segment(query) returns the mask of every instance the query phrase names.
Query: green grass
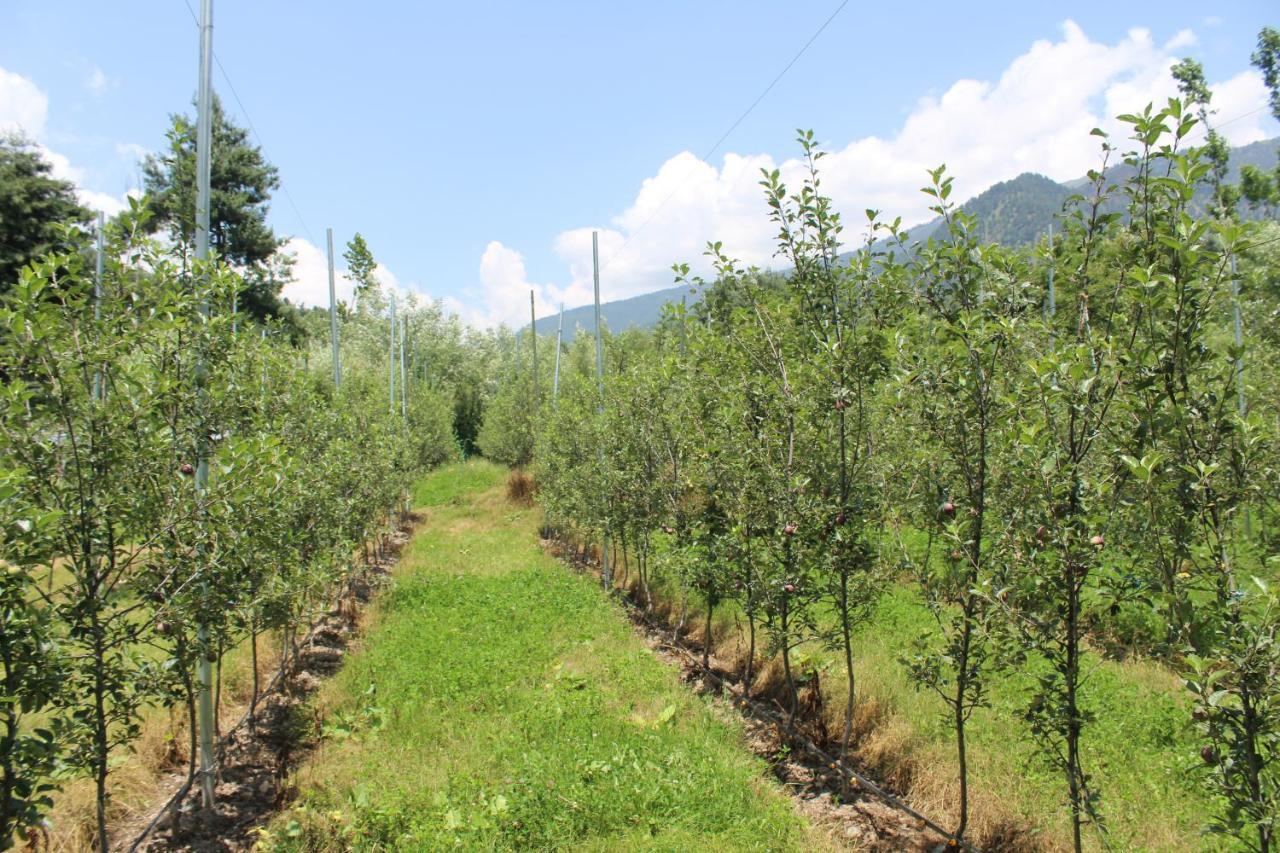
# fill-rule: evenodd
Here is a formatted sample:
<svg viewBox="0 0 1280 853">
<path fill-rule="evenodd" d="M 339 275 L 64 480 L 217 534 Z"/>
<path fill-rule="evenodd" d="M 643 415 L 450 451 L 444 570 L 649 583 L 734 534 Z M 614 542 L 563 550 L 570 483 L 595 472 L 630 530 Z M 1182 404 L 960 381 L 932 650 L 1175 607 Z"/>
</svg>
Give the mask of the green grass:
<svg viewBox="0 0 1280 853">
<path fill-rule="evenodd" d="M 502 499 L 503 470 L 481 462 L 445 468 L 420 483 L 414 494 L 428 518 L 405 554 L 394 588 L 380 600 L 365 642 L 318 700 L 327 713 L 327 740 L 299 775 L 301 800 L 270 826 L 270 840 L 284 849 L 398 849 L 807 850 L 823 844 L 741 743 L 741 731 L 680 685 L 675 671 L 655 658 L 633 633 L 623 613 L 590 582 L 541 552 L 536 541 L 537 511 L 514 509 Z"/>
<path fill-rule="evenodd" d="M 1131 851 L 1234 850 L 1228 839 L 1201 835 L 1216 804 L 1200 784 L 1203 770 L 1189 716 L 1190 707 L 1180 681 L 1161 664 L 1143 659 L 1120 663 L 1089 653 L 1085 660 L 1084 708 L 1094 716 L 1084 732 L 1083 761 L 1102 797 L 1101 808 L 1111 849 Z M 936 634 L 936 624 L 912 584 L 891 585 L 868 622 L 856 633 L 854 650 L 859 696 L 888 712 L 882 723 L 884 740 L 863 757 L 877 765 L 877 750 L 888 749 L 893 755 L 881 767 L 890 774 L 903 753 L 909 753 L 912 775 L 910 793 L 917 807 L 945 823 L 954 823 L 955 740 L 940 699 L 930 691 L 918 691 L 900 660 L 919 636 Z M 1045 846 L 1066 848 L 1070 830 L 1064 777 L 1039 757 L 1022 716 L 1043 661 L 1034 658 L 1018 670 L 996 672 L 990 680 L 989 707 L 977 709 L 968 726 L 971 795 L 981 837 L 983 817 L 991 828 L 1011 818 L 1037 828 Z M 801 646 L 797 657 L 824 672 L 825 695 L 843 714 L 845 687 L 843 656 L 813 642 Z M 731 634 L 744 620 L 731 602 L 719 608 L 717 635 Z M 1096 832 L 1087 836 L 1086 847 L 1104 849 Z M 663 587 L 660 594 L 671 599 L 679 593 Z M 692 614 L 701 611 L 696 599 L 690 606 Z"/>
<path fill-rule="evenodd" d="M 478 493 L 495 488 L 505 481 L 506 469 L 476 459 L 471 462 L 451 465 L 419 480 L 413 487 L 414 507 L 425 508 L 437 507 L 450 504 L 461 505 L 464 499 L 469 500 L 476 497 Z"/>
<path fill-rule="evenodd" d="M 354 657 L 322 696 L 330 733 L 315 762 L 301 773 L 301 805 L 272 824 L 273 838 L 293 849 L 573 848 L 578 849 L 789 849 L 820 845 L 741 747 L 734 726 L 718 721 L 632 635 L 621 612 L 590 583 L 541 553 L 536 544 L 537 512 L 513 508 L 501 498 L 506 471 L 480 462 L 446 468 L 418 484 L 414 499 L 428 519 L 407 553 L 396 586 L 379 605 L 364 651 Z M 1226 840 L 1199 835 L 1214 803 L 1200 790 L 1187 706 L 1176 678 L 1154 662 L 1109 662 L 1091 656 L 1085 703 L 1095 716 L 1085 735 L 1085 761 L 1101 792 L 1112 850 L 1229 850 Z M 930 625 L 931 618 L 910 585 L 892 588 L 856 641 L 861 694 L 887 709 L 885 747 L 910 752 L 917 805 L 945 821 L 954 769 L 953 745 L 936 696 L 915 690 L 898 658 Z M 1060 847 L 1068 829 L 1064 786 L 1059 774 L 1039 761 L 1020 715 L 1034 674 L 1028 669 L 997 677 L 989 708 L 978 711 L 970 725 L 970 757 L 976 807 L 1023 819 L 1040 829 L 1046 847 Z M 827 671 L 830 696 L 843 695 L 838 656 L 811 645 L 803 654 Z M 733 622 L 726 606 L 717 621 Z"/>
<path fill-rule="evenodd" d="M 1157 665 L 1147 662 L 1119 663 L 1089 655 L 1085 665 L 1090 674 L 1084 688 L 1084 707 L 1095 716 L 1084 734 L 1083 760 L 1102 796 L 1101 808 L 1114 850 L 1222 850 L 1226 841 L 1200 837 L 1211 803 L 1198 785 L 1188 707 L 1176 681 Z M 996 674 L 988 708 L 977 710 L 969 726 L 972 774 L 978 790 L 1046 830 L 1050 837 L 1065 840 L 1068 829 L 1065 783 L 1060 774 L 1038 758 L 1022 716 L 1037 668 L 1035 663 L 1017 671 Z M 901 714 L 922 741 L 922 761 L 954 767 L 951 731 L 941 719 L 942 704 L 933 693 L 916 691 L 898 657 L 918 636 L 933 629 L 931 617 L 912 587 L 898 586 L 883 599 L 873 621 L 860 632 L 857 645 L 866 688 Z"/>
</svg>

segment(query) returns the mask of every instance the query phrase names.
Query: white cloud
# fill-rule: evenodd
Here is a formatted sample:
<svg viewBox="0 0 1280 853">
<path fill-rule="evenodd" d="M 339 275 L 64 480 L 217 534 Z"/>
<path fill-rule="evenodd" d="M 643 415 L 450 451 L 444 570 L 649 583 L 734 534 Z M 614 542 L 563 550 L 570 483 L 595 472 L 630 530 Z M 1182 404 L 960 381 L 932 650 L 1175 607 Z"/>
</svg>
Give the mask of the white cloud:
<svg viewBox="0 0 1280 853">
<path fill-rule="evenodd" d="M 1189 29 L 1184 29 L 1176 33 L 1174 37 L 1164 45 L 1164 50 L 1168 51 L 1172 51 L 1195 45 L 1198 41 L 1197 37 L 1193 31 Z"/>
<path fill-rule="evenodd" d="M 668 160 L 654 177 L 645 181 L 633 205 L 613 220 L 613 227 L 585 227 L 563 232 L 555 239 L 555 252 L 568 268 L 568 282 L 561 284 L 530 282 L 522 253 L 495 240 L 488 244 L 481 258 L 478 273 L 479 287 L 467 293 L 467 303 L 458 303 L 460 316 L 477 326 L 490 327 L 505 323 L 516 328 L 527 324 L 529 315 L 528 294 L 534 290 L 538 316 L 550 315 L 562 303 L 569 307 L 590 303 L 594 297 L 591 231 L 598 231 L 603 301 L 631 297 L 674 281 L 670 268 L 674 259 L 699 259 L 709 238 L 708 224 L 715 223 L 715 238 L 741 249 L 740 256 L 748 262 L 769 265 L 771 252 L 769 237 L 775 230 L 763 214 L 758 184 L 760 168 L 772 168 L 773 162 L 767 155 L 743 156 L 727 155 L 721 170 L 705 163 L 687 151 Z"/>
<path fill-rule="evenodd" d="M 142 145 L 135 143 L 120 142 L 115 144 L 115 150 L 118 157 L 135 163 L 140 162 L 152 153 L 149 149 Z"/>
<path fill-rule="evenodd" d="M 128 208 L 127 200 L 129 193 L 119 197 L 82 188 L 78 188 L 76 194 L 81 204 L 95 211 L 101 211 L 108 217 L 112 217 Z"/>
<path fill-rule="evenodd" d="M 44 158 L 51 163 L 53 176 L 70 182 L 76 186 L 76 194 L 81 204 L 94 211 L 100 211 L 111 217 L 128 208 L 128 197 L 140 197 L 141 191 L 137 188 L 131 188 L 118 195 L 93 190 L 86 186 L 86 176 L 84 170 L 72 164 L 67 157 L 39 144 L 38 146 Z"/>
<path fill-rule="evenodd" d="M 6 133 L 21 132 L 35 139 L 43 134 L 48 108 L 48 100 L 44 93 L 29 79 L 0 67 L 0 132 Z"/>
<path fill-rule="evenodd" d="M 282 246 L 281 251 L 294 256 L 295 261 L 292 271 L 294 280 L 283 286 L 281 295 L 295 305 L 307 307 L 327 307 L 329 303 L 327 251 L 302 237 L 292 237 Z M 385 291 L 393 289 L 403 304 L 415 300 L 419 303 L 429 297 L 422 288 L 413 283 L 405 284 L 389 269 L 379 263 L 373 274 Z M 335 241 L 335 294 L 338 301 L 350 303 L 353 299 L 355 286 L 342 263 L 343 246 Z"/>
<path fill-rule="evenodd" d="M 292 272 L 295 280 L 284 285 L 281 295 L 295 305 L 327 307 L 329 303 L 328 288 L 328 263 L 325 251 L 303 238 L 295 237 L 286 242 L 281 251 L 294 255 L 295 262 Z M 354 283 L 347 277 L 345 269 L 335 269 L 335 290 L 338 301 L 349 302 L 354 294 Z M 335 246 L 335 261 L 341 257 Z"/>
<path fill-rule="evenodd" d="M 110 81 L 105 73 L 96 65 L 91 67 L 85 81 L 86 88 L 95 96 L 100 96 L 106 92 L 110 85 Z"/>
<path fill-rule="evenodd" d="M 1090 40 L 1075 22 L 1066 21 L 1060 41 L 1037 40 L 1026 53 L 1016 58 L 996 81 L 959 80 L 939 98 L 923 98 L 892 140 L 862 139 L 834 152 L 825 162 L 827 187 L 839 207 L 846 209 L 878 208 L 909 223 L 930 219 L 927 200 L 917 192 L 926 170 L 945 162 L 955 179 L 955 197 L 963 199 L 1026 171 L 1037 171 L 1057 180 L 1077 178 L 1099 162 L 1097 140 L 1088 134 L 1095 126 L 1122 137 L 1125 128 L 1113 116 L 1162 101 L 1177 90 L 1168 68 L 1174 60 L 1172 51 L 1187 44 L 1190 36 L 1181 33 L 1164 46 L 1155 45 L 1148 30 L 1134 29 L 1113 46 Z"/>
<path fill-rule="evenodd" d="M 48 112 L 48 97 L 32 80 L 0 67 L 0 133 L 19 132 L 34 141 L 42 156 L 50 163 L 53 176 L 76 184 L 76 193 L 81 203 L 93 210 L 102 211 L 111 217 L 127 207 L 127 198 L 137 192 L 134 188 L 116 197 L 85 187 L 86 177 L 84 170 L 72 164 L 66 156 L 50 149 L 42 143 Z M 92 89 L 98 76 L 102 77 L 102 86 L 106 85 L 105 75 L 95 67 L 87 85 Z"/>
<path fill-rule="evenodd" d="M 533 291 L 542 314 L 547 313 L 551 304 L 562 296 L 559 290 L 549 285 L 539 284 L 529 281 L 523 256 L 517 251 L 505 246 L 500 241 L 491 241 L 486 247 L 479 264 L 480 293 L 475 303 L 483 306 L 482 310 L 462 304 L 452 306 L 467 322 L 479 327 L 492 327 L 502 324 L 518 327 L 528 322 L 529 315 L 529 292 Z"/>
<path fill-rule="evenodd" d="M 1268 91 L 1260 73 L 1254 70 L 1248 70 L 1212 87 L 1211 105 L 1217 112 L 1211 119 L 1231 144 L 1238 146 L 1266 139 L 1276 134 L 1276 123 L 1271 117 L 1267 107 Z"/>
<path fill-rule="evenodd" d="M 488 244 L 480 260 L 478 274 L 479 287 L 465 292 L 466 300 L 448 297 L 444 300 L 446 308 L 472 326 L 490 328 L 504 324 L 517 328 L 528 323 L 529 315 L 529 292 L 534 292 L 539 315 L 548 314 L 559 300 L 565 299 L 566 289 L 530 281 L 522 254 L 496 240 Z"/>
<path fill-rule="evenodd" d="M 53 178 L 68 181 L 78 185 L 85 179 L 83 170 L 73 165 L 67 157 L 48 148 L 41 143 L 37 142 L 36 147 L 39 151 L 41 156 L 50 164 Z"/>
<path fill-rule="evenodd" d="M 80 203 L 93 211 L 100 211 L 111 217 L 128 208 L 128 198 L 132 196 L 136 197 L 140 195 L 140 189 L 132 188 L 119 195 L 114 195 L 94 190 L 85 186 L 85 174 L 84 170 L 72 164 L 67 157 L 37 142 L 35 146 L 43 158 L 50 164 L 53 177 L 75 184 L 75 193 Z"/>
<path fill-rule="evenodd" d="M 869 136 L 829 147 L 823 163 L 823 188 L 846 215 L 846 240 L 857 242 L 864 208 L 875 208 L 910 225 L 933 218 L 919 189 L 927 181 L 926 170 L 945 162 L 954 180 L 955 199 L 962 200 L 1029 170 L 1060 180 L 1077 178 L 1099 163 L 1098 140 L 1089 131 L 1099 126 L 1121 141 L 1126 127 L 1113 116 L 1161 103 L 1178 91 L 1169 71 L 1179 52 L 1196 42 L 1195 34 L 1187 29 L 1158 45 L 1146 29 L 1133 29 L 1114 45 L 1091 40 L 1076 23 L 1067 20 L 1057 40 L 1037 40 L 994 80 L 959 79 L 939 96 L 921 97 L 896 133 L 884 138 Z M 773 233 L 758 183 L 760 169 L 780 168 L 789 185 L 797 183 L 802 165 L 794 159 L 777 163 L 771 154 L 726 154 L 718 168 L 685 151 L 670 158 L 642 184 L 632 205 L 599 230 L 603 299 L 607 301 L 649 292 L 671 282 L 670 265 L 679 260 L 707 273 L 702 251 L 708 241 L 721 240 L 730 255 L 761 266 L 784 264 L 773 260 Z M 562 300 L 570 307 L 591 302 L 591 226 L 561 232 L 552 245 L 566 267 L 562 284 L 529 282 L 521 253 L 496 241 L 486 247 L 479 269 L 479 287 L 467 295 L 472 307 L 463 315 L 482 325 L 526 322 L 528 289 L 536 291 L 542 316 Z M 1266 92 L 1258 73 L 1249 71 L 1213 85 L 1216 120 L 1231 143 L 1237 145 L 1276 135 L 1278 128 L 1265 109 Z"/>
</svg>

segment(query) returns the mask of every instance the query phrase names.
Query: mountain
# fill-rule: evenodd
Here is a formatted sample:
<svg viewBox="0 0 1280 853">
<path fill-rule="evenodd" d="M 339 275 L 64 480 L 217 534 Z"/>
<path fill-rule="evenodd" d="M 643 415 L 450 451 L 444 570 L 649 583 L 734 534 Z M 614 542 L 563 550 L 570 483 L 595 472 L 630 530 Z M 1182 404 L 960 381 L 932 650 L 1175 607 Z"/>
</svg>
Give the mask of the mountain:
<svg viewBox="0 0 1280 853">
<path fill-rule="evenodd" d="M 1063 204 L 1073 191 L 1066 186 L 1036 173 L 1024 173 L 1012 179 L 998 183 L 963 204 L 962 209 L 978 217 L 980 234 L 984 240 L 1010 246 L 1018 246 L 1033 243 L 1046 230 L 1047 226 L 1062 209 Z M 939 218 L 928 223 L 909 229 L 910 237 L 917 242 L 923 242 L 941 230 L 943 224 Z"/>
<path fill-rule="evenodd" d="M 661 317 L 663 306 L 669 302 L 678 302 L 682 297 L 691 294 L 687 286 L 675 286 L 634 297 L 602 303 L 601 310 L 606 328 L 615 333 L 633 327 L 647 328 L 656 325 Z M 575 332 L 580 328 L 585 334 L 595 335 L 594 305 L 588 305 L 564 311 L 564 339 L 566 343 L 573 340 Z M 535 327 L 538 335 L 555 335 L 558 327 L 559 314 L 537 319 Z"/>
<path fill-rule="evenodd" d="M 981 238 L 1008 246 L 1021 246 L 1033 243 L 1047 231 L 1048 226 L 1062 210 L 1063 204 L 1070 195 L 1085 192 L 1091 183 L 1086 176 L 1060 184 L 1037 173 L 1024 173 L 1014 179 L 996 184 L 963 204 L 962 209 L 978 217 Z M 1232 148 L 1227 183 L 1238 183 L 1242 165 L 1252 165 L 1268 171 L 1276 167 L 1279 139 L 1270 139 Z M 912 241 L 923 241 L 936 234 L 942 227 L 941 220 L 936 220 L 909 229 Z M 1108 181 L 1119 185 L 1134 176 L 1136 170 L 1122 163 L 1108 168 Z M 1208 206 L 1211 190 L 1207 184 L 1199 186 L 1192 205 L 1202 211 Z M 1242 209 L 1240 214 L 1247 219 L 1252 215 Z"/>
<path fill-rule="evenodd" d="M 1088 177 L 1060 183 L 1036 173 L 1023 173 L 1015 178 L 996 184 L 964 203 L 961 208 L 978 216 L 982 238 L 1008 246 L 1020 246 L 1035 243 L 1062 210 L 1068 196 L 1086 190 L 1089 184 Z M 601 312 L 609 329 L 619 331 L 632 327 L 652 327 L 660 319 L 663 305 L 689 295 L 689 288 L 677 286 L 634 297 L 601 304 Z M 1275 169 L 1280 139 L 1270 139 L 1232 148 L 1228 182 L 1237 182 L 1242 165 L 1253 165 L 1266 170 Z M 594 306 L 589 305 L 564 311 L 564 339 L 569 342 L 578 328 L 591 335 L 595 332 Z M 927 240 L 942 228 L 940 218 L 909 229 L 911 240 L 917 242 Z M 539 335 L 555 335 L 559 315 L 537 319 L 536 328 Z M 1132 170 L 1122 164 L 1109 169 L 1109 179 L 1118 183 L 1132 176 Z M 1209 199 L 1209 189 L 1206 185 L 1196 193 L 1196 203 L 1203 209 Z"/>
<path fill-rule="evenodd" d="M 1277 164 L 1277 148 L 1280 144 L 1280 138 L 1259 141 L 1231 149 L 1227 180 L 1228 184 L 1239 182 L 1241 168 L 1247 164 L 1266 170 L 1272 170 Z M 1108 176 L 1114 181 L 1128 180 L 1135 174 L 1133 169 L 1123 164 L 1112 166 Z M 1089 185 L 1089 178 L 1083 177 L 1069 181 L 1063 185 L 1077 193 Z M 1209 194 L 1207 187 L 1202 187 L 1197 195 L 1207 198 Z"/>
</svg>

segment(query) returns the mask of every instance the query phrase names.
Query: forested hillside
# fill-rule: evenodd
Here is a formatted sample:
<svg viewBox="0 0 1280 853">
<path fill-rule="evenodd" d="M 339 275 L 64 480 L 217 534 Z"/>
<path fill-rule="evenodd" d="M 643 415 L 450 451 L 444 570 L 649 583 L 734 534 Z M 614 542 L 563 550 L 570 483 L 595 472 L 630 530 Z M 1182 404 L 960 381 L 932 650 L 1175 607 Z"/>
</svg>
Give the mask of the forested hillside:
<svg viewBox="0 0 1280 853">
<path fill-rule="evenodd" d="M 1084 177 L 1062 184 L 1035 173 L 1025 173 L 1010 180 L 998 183 L 962 204 L 961 209 L 979 218 L 983 240 L 1011 247 L 1028 245 L 1046 237 L 1050 224 L 1061 214 L 1067 198 L 1088 189 L 1089 179 Z M 662 287 L 650 293 L 626 299 L 602 302 L 601 312 L 607 326 L 615 332 L 635 327 L 649 329 L 658 323 L 667 304 L 697 300 L 698 294 L 686 287 Z M 1231 149 L 1228 181 L 1238 184 L 1242 167 L 1250 166 L 1270 174 L 1279 166 L 1280 139 L 1270 139 Z M 569 308 L 564 313 L 564 340 L 571 340 L 578 331 L 594 335 L 594 308 L 589 305 Z M 909 229 L 912 244 L 945 235 L 945 222 L 935 219 Z M 1238 204 L 1239 215 L 1247 219 L 1267 218 L 1266 211 L 1241 198 Z M 540 335 L 555 334 L 559 323 L 558 314 L 537 319 L 536 329 Z M 1202 211 L 1212 190 L 1206 185 L 1197 188 L 1193 206 Z M 1133 176 L 1122 164 L 1110 173 L 1113 180 L 1123 181 Z"/>
</svg>

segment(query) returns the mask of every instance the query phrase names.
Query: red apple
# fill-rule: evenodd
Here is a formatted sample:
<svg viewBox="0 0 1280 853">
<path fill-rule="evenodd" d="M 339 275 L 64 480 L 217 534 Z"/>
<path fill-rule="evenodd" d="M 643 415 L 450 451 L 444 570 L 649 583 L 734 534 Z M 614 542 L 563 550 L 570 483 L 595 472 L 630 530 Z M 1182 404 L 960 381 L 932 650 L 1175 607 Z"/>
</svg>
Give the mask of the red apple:
<svg viewBox="0 0 1280 853">
<path fill-rule="evenodd" d="M 954 503 L 950 501 L 946 501 L 938 508 L 941 515 L 948 518 L 954 516 L 956 508 Z"/>
<path fill-rule="evenodd" d="M 1102 548 L 1105 543 L 1104 537 L 1100 534 L 1096 534 L 1090 538 L 1090 543 L 1097 548 Z"/>
<path fill-rule="evenodd" d="M 1214 747 L 1207 745 L 1201 749 L 1200 754 L 1203 761 L 1207 764 L 1213 765 L 1218 763 L 1218 755 Z"/>
<path fill-rule="evenodd" d="M 789 536 L 793 536 L 796 532 L 798 528 L 795 523 L 789 523 L 784 526 L 783 531 L 782 531 L 784 535 Z"/>
<path fill-rule="evenodd" d="M 787 594 L 791 594 L 795 592 L 795 588 L 794 584 L 788 583 L 784 585 L 783 589 Z"/>
<path fill-rule="evenodd" d="M 1047 528 L 1043 525 L 1041 525 L 1036 528 L 1035 537 L 1039 542 L 1044 543 L 1048 533 Z"/>
<path fill-rule="evenodd" d="M 183 463 L 180 467 L 180 472 L 185 476 L 192 476 L 195 472 L 194 467 L 189 463 Z"/>
</svg>

